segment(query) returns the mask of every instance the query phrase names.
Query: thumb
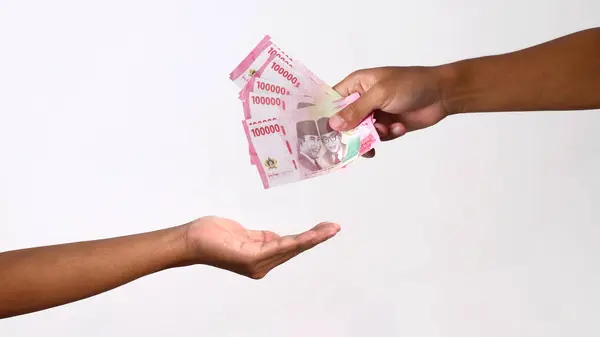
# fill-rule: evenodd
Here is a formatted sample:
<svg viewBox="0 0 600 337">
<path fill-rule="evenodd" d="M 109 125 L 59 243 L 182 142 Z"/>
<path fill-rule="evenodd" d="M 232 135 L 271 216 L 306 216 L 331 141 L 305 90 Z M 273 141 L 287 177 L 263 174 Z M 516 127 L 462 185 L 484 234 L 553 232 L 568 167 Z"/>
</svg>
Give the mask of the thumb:
<svg viewBox="0 0 600 337">
<path fill-rule="evenodd" d="M 384 91 L 378 86 L 374 86 L 355 101 L 344 108 L 330 118 L 330 126 L 337 131 L 347 131 L 357 126 L 368 116 L 375 110 L 382 108 L 384 99 Z"/>
</svg>

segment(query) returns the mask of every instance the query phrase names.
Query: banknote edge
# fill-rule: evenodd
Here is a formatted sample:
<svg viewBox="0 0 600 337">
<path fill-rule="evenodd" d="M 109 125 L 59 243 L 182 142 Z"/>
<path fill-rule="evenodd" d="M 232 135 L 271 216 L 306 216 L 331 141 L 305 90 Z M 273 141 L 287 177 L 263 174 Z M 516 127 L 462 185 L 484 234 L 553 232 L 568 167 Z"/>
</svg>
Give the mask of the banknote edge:
<svg viewBox="0 0 600 337">
<path fill-rule="evenodd" d="M 231 71 L 229 76 L 232 81 L 240 77 L 245 71 L 252 63 L 260 53 L 266 49 L 271 42 L 270 39 L 272 38 L 268 35 L 265 35 L 260 41 L 240 63 Z"/>
</svg>

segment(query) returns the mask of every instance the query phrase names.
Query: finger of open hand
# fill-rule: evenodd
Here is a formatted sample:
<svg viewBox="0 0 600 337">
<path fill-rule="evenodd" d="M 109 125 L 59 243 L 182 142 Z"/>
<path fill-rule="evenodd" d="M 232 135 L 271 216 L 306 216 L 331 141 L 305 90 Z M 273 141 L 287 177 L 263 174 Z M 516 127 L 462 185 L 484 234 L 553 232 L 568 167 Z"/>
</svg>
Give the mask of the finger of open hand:
<svg viewBox="0 0 600 337">
<path fill-rule="evenodd" d="M 303 251 L 312 247 L 328 239 L 336 234 L 340 229 L 339 225 L 332 223 L 320 223 L 311 229 L 302 233 L 284 236 L 266 243 L 263 247 L 263 250 L 267 256 L 270 255 L 275 255 L 295 251 Z"/>
<path fill-rule="evenodd" d="M 331 223 L 321 223 L 310 230 L 296 235 L 292 235 L 281 238 L 281 245 L 276 249 L 272 249 L 270 255 L 266 256 L 263 260 L 259 262 L 257 269 L 260 270 L 263 276 L 275 267 L 284 263 L 305 251 L 310 249 L 334 236 L 340 229 L 339 225 Z"/>
<path fill-rule="evenodd" d="M 298 234 L 295 238 L 298 244 L 298 247 L 301 251 L 309 249 L 329 239 L 338 233 L 340 229 L 340 225 L 333 223 L 325 222 L 319 224 L 311 229 L 311 230 L 304 233 Z"/>
<path fill-rule="evenodd" d="M 265 230 L 247 230 L 246 233 L 249 239 L 255 242 L 268 242 L 281 237 L 277 234 L 271 231 Z"/>
</svg>

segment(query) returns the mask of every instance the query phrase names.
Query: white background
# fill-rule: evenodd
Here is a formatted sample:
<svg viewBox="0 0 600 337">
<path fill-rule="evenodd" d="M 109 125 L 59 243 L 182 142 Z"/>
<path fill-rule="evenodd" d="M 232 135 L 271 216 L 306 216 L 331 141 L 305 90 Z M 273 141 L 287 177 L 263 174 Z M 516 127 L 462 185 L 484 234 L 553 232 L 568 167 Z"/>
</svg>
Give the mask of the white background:
<svg viewBox="0 0 600 337">
<path fill-rule="evenodd" d="M 343 229 L 334 239 L 298 257 L 258 282 L 210 267 L 190 267 L 152 275 L 102 295 L 54 309 L 0 321 L 0 337 L 209 336 L 213 337 L 402 336 L 504 337 L 509 336 L 598 336 L 600 307 L 599 222 L 600 116 L 597 111 L 482 114 L 451 117 L 436 126 L 380 146 L 376 159 L 360 161 L 343 172 L 267 191 L 263 190 L 258 174 L 249 164 L 237 88 L 228 79 L 229 72 L 265 34 L 332 85 L 355 69 L 384 65 L 434 65 L 466 58 L 511 51 L 600 24 L 598 1 L 474 1 L 215 1 L 0 1 L 0 250 L 126 235 L 177 225 L 210 213 L 236 219 L 248 227 L 270 229 L 286 234 L 302 231 L 323 220 L 339 222 Z"/>
</svg>

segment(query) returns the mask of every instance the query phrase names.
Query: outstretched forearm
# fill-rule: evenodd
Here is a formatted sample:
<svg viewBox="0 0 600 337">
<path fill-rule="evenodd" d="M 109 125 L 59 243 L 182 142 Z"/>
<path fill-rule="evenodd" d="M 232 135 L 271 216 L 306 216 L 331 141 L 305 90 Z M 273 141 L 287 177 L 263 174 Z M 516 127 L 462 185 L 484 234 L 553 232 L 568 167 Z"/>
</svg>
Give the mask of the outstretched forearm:
<svg viewBox="0 0 600 337">
<path fill-rule="evenodd" d="M 174 228 L 147 233 L 108 239 L 26 249 L 0 253 L 0 318 L 4 318 L 49 308 L 89 297 L 114 288 L 149 274 L 174 266 L 180 262 L 183 255 L 183 227 Z"/>
<path fill-rule="evenodd" d="M 446 75 L 443 85 L 445 106 L 450 113 L 550 110 L 579 110 L 600 108 L 600 28 L 594 28 L 572 34 L 541 44 L 515 52 L 460 61 L 440 67 Z"/>
</svg>

